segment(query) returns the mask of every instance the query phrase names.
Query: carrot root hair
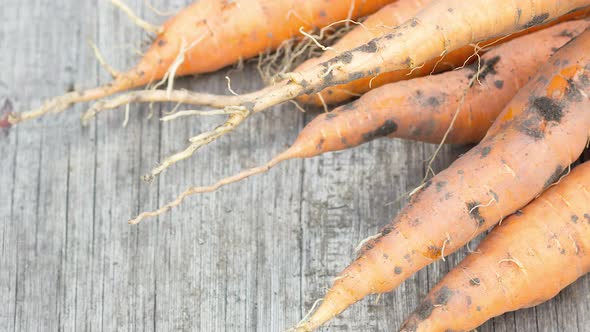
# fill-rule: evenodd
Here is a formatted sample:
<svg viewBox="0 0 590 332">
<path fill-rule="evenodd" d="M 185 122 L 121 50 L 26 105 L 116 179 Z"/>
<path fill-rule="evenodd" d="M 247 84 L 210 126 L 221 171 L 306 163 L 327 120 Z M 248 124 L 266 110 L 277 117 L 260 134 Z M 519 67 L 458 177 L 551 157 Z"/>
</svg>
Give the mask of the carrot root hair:
<svg viewBox="0 0 590 332">
<path fill-rule="evenodd" d="M 144 181 L 151 182 L 159 175 L 167 169 L 178 162 L 191 157 L 196 151 L 220 137 L 232 131 L 244 121 L 251 113 L 247 108 L 238 106 L 230 109 L 233 111 L 225 122 L 221 125 L 212 130 L 200 134 L 189 139 L 190 145 L 183 150 L 168 157 L 158 166 L 142 177 Z"/>
<path fill-rule="evenodd" d="M 127 15 L 132 22 L 147 32 L 157 35 L 161 34 L 163 31 L 163 27 L 154 25 L 142 19 L 136 14 L 135 14 L 133 10 L 120 0 L 111 0 L 111 3 L 120 10 Z"/>
<path fill-rule="evenodd" d="M 169 102 L 181 104 L 187 104 L 201 106 L 207 106 L 217 108 L 231 107 L 233 105 L 240 105 L 243 98 L 236 96 L 228 96 L 193 92 L 186 90 L 173 90 L 169 91 L 163 90 L 142 90 L 120 94 L 110 99 L 98 101 L 91 106 L 82 116 L 82 121 L 85 125 L 93 118 L 102 112 L 115 109 L 133 103 L 146 103 Z"/>
<path fill-rule="evenodd" d="M 346 19 L 334 22 L 316 31 L 318 32 L 299 30 L 302 35 L 283 41 L 275 51 L 263 53 L 259 55 L 257 69 L 263 81 L 268 85 L 273 84 L 284 79 L 286 74 L 294 70 L 309 59 L 314 59 L 318 57 L 326 50 L 333 50 L 332 46 L 357 25 L 363 25 L 363 23 L 348 18 Z"/>
<path fill-rule="evenodd" d="M 28 121 L 53 113 L 59 113 L 66 110 L 74 104 L 89 101 L 100 99 L 111 95 L 123 89 L 123 83 L 120 84 L 116 82 L 82 91 L 73 91 L 57 97 L 52 98 L 44 102 L 42 106 L 34 110 L 18 113 L 11 113 L 7 119 L 11 126 L 23 122 Z"/>
<path fill-rule="evenodd" d="M 264 173 L 283 161 L 294 158 L 297 152 L 296 150 L 288 149 L 287 150 L 276 156 L 266 164 L 243 171 L 237 174 L 223 179 L 210 186 L 192 187 L 186 190 L 175 199 L 164 205 L 157 210 L 141 213 L 136 217 L 129 221 L 130 224 L 137 224 L 147 218 L 156 217 L 169 211 L 173 208 L 179 205 L 188 197 L 196 194 L 213 192 L 224 186 L 243 180 L 252 176 Z M 146 176 L 150 176 L 153 173 L 151 173 Z"/>
</svg>

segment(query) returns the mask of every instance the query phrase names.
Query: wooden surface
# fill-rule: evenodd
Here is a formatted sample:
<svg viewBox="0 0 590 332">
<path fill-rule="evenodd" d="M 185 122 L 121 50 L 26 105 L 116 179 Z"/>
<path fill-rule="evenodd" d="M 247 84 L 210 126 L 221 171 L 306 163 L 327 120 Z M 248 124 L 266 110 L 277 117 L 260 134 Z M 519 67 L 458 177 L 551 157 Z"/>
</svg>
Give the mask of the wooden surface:
<svg viewBox="0 0 590 332">
<path fill-rule="evenodd" d="M 122 129 L 123 111 L 104 114 L 87 128 L 80 127 L 79 116 L 85 104 L 65 113 L 25 124 L 0 135 L 0 331 L 154 331 L 280 331 L 294 325 L 323 294 L 333 277 L 350 262 L 357 242 L 374 233 L 397 213 L 400 204 L 388 204 L 416 186 L 424 175 L 424 162 L 435 149 L 431 144 L 382 140 L 356 149 L 309 160 L 287 162 L 266 174 L 210 194 L 191 198 L 184 206 L 160 218 L 132 228 L 125 221 L 140 210 L 154 208 L 191 184 L 204 184 L 265 161 L 288 145 L 313 114 L 302 114 L 288 104 L 254 117 L 237 132 L 200 152 L 197 156 L 172 168 L 151 186 L 138 179 L 166 155 L 184 146 L 186 138 L 216 125 L 221 119 L 196 118 L 164 124 L 146 119 L 148 108 L 132 106 L 129 126 Z M 88 87 L 109 81 L 87 47 L 86 38 L 94 39 L 111 65 L 124 70 L 136 61 L 131 48 L 139 46 L 145 35 L 105 0 L 2 0 L 0 15 L 0 104 L 22 111 L 68 89 Z M 327 326 L 328 331 L 394 331 L 427 291 L 465 255 L 463 251 L 416 274 L 394 292 L 361 301 Z M 586 276 L 548 303 L 531 309 L 505 315 L 488 322 L 480 331 L 590 331 L 590 279 Z M 182 80 L 178 86 L 226 94 L 225 70 L 217 74 Z M 262 86 L 252 65 L 242 72 L 231 73 L 233 88 L 240 93 Z M 436 165 L 439 170 L 469 147 L 445 148 Z M 139 0 L 128 0 L 128 4 L 151 22 L 163 22 Z M 156 8 L 175 11 L 189 0 L 151 0 Z M 170 109 L 170 105 L 156 107 L 157 114 Z"/>
</svg>

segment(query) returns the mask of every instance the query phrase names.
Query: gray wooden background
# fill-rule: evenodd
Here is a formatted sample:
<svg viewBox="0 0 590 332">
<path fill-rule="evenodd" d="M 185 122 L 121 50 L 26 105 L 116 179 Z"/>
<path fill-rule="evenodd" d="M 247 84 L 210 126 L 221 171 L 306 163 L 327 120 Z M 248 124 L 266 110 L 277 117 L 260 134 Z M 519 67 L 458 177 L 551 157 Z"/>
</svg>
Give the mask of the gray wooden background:
<svg viewBox="0 0 590 332">
<path fill-rule="evenodd" d="M 164 124 L 146 118 L 148 108 L 133 106 L 129 126 L 122 129 L 123 112 L 106 113 L 85 129 L 78 123 L 84 104 L 63 114 L 24 124 L 0 135 L 0 331 L 154 331 L 280 331 L 297 323 L 316 299 L 322 296 L 333 277 L 352 260 L 355 244 L 375 232 L 395 215 L 400 205 L 388 204 L 419 184 L 434 146 L 420 143 L 383 140 L 355 149 L 308 160 L 288 162 L 264 175 L 210 194 L 191 198 L 186 204 L 161 218 L 132 227 L 125 221 L 140 210 L 155 208 L 191 184 L 204 184 L 265 161 L 291 143 L 306 121 L 314 117 L 286 105 L 256 116 L 232 135 L 201 151 L 195 158 L 174 167 L 150 186 L 138 179 L 162 157 L 182 147 L 189 136 L 212 127 L 222 119 L 196 118 Z M 86 38 L 94 40 L 114 67 L 125 70 L 137 60 L 133 53 L 147 37 L 106 0 L 1 0 L 0 11 L 0 107 L 25 110 L 72 87 L 83 88 L 109 81 L 86 45 Z M 391 294 L 367 298 L 330 323 L 325 331 L 394 331 L 427 291 L 465 255 L 463 251 L 416 274 Z M 590 278 L 585 277 L 550 302 L 528 310 L 506 314 L 487 323 L 480 331 L 590 331 Z M 180 81 L 179 86 L 218 93 L 227 93 L 224 72 Z M 252 65 L 231 74 L 234 89 L 242 93 L 262 86 Z M 469 147 L 446 147 L 438 160 L 437 169 L 444 167 Z M 162 23 L 163 19 L 149 10 L 141 0 L 126 2 L 149 20 Z M 151 0 L 157 8 L 175 11 L 190 0 Z M 156 112 L 168 111 L 171 105 L 162 105 Z"/>
</svg>

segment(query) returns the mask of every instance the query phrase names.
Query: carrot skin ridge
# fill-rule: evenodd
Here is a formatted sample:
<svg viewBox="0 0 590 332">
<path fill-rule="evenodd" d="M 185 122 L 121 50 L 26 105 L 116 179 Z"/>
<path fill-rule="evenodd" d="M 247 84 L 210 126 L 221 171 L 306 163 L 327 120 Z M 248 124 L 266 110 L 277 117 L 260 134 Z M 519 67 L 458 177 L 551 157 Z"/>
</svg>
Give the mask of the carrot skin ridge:
<svg viewBox="0 0 590 332">
<path fill-rule="evenodd" d="M 443 244 L 445 255 L 451 254 L 474 237 L 523 206 L 559 178 L 560 174 L 582 153 L 589 135 L 590 115 L 587 111 L 590 106 L 590 59 L 587 50 L 590 46 L 590 32 L 588 30 L 558 51 L 504 109 L 483 140 L 474 148 L 454 162 L 450 167 L 427 182 L 411 199 L 409 203 L 392 222 L 381 230 L 380 237 L 368 242 L 359 258 L 345 269 L 329 291 L 317 311 L 298 329 L 302 331 L 313 330 L 368 294 L 391 291 L 412 274 L 441 257 Z M 565 77 L 567 85 L 558 79 Z M 567 142 L 567 148 L 563 148 L 563 142 Z M 401 273 L 395 273 L 396 267 Z"/>
<path fill-rule="evenodd" d="M 550 299 L 569 284 L 590 271 L 590 190 L 590 163 L 586 162 L 574 169 L 571 173 L 524 208 L 504 221 L 486 237 L 477 249 L 452 270 L 433 288 L 415 311 L 408 318 L 400 331 L 407 332 L 467 331 L 476 328 L 488 320 L 503 313 L 537 305 Z"/>
</svg>

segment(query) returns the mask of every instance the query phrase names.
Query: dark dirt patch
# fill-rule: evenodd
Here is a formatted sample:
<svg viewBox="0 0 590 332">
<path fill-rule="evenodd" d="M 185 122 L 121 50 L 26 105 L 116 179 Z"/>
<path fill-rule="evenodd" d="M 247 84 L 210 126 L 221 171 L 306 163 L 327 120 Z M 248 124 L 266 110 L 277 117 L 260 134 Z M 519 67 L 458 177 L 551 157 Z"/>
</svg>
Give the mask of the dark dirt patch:
<svg viewBox="0 0 590 332">
<path fill-rule="evenodd" d="M 390 232 L 394 229 L 393 228 L 392 226 L 388 226 L 384 227 L 381 231 L 382 236 L 383 235 L 388 235 L 386 234 L 392 233 Z"/>
<path fill-rule="evenodd" d="M 447 185 L 447 181 L 440 181 L 436 182 L 436 188 L 437 192 L 441 192 L 446 185 Z"/>
<path fill-rule="evenodd" d="M 326 141 L 323 139 L 324 138 L 320 139 L 316 146 L 316 150 L 321 151 L 323 148 L 323 143 Z"/>
<path fill-rule="evenodd" d="M 484 80 L 490 74 L 494 75 L 497 74 L 495 67 L 500 60 L 501 60 L 501 56 L 496 56 L 489 59 L 483 59 L 479 62 L 477 61 L 467 67 L 474 73 L 467 76 L 470 81 L 479 70 L 478 80 Z M 473 85 L 475 82 L 471 84 Z"/>
<path fill-rule="evenodd" d="M 526 29 L 541 24 L 546 21 L 549 17 L 549 13 L 544 13 L 535 16 L 528 22 L 523 25 L 523 28 Z"/>
<path fill-rule="evenodd" d="M 398 127 L 397 123 L 395 121 L 391 120 L 386 120 L 384 124 L 378 128 L 362 135 L 364 141 L 370 141 L 376 138 L 387 136 L 397 131 Z"/>
<path fill-rule="evenodd" d="M 499 204 L 499 196 L 492 190 L 489 191 L 489 192 L 492 196 L 497 204 L 498 202 Z"/>
<path fill-rule="evenodd" d="M 560 179 L 564 170 L 564 168 L 560 165 L 558 165 L 554 171 L 549 177 L 546 181 L 544 185 L 544 188 L 547 188 L 556 182 Z"/>
<path fill-rule="evenodd" d="M 361 52 L 368 53 L 374 53 L 378 51 L 377 43 L 375 39 L 374 39 L 369 42 L 355 49 Z"/>
<path fill-rule="evenodd" d="M 492 149 L 492 148 L 488 146 L 489 147 L 484 147 L 482 150 L 481 154 L 481 158 L 484 158 L 488 156 Z"/>
<path fill-rule="evenodd" d="M 566 29 L 562 31 L 559 35 L 560 36 L 569 38 L 573 38 L 574 36 L 574 34 Z"/>
<path fill-rule="evenodd" d="M 427 105 L 431 106 L 435 108 L 439 106 L 440 106 L 440 101 L 435 97 L 429 97 L 426 101 Z"/>
<path fill-rule="evenodd" d="M 568 79 L 567 82 L 568 82 L 568 86 L 566 89 L 566 93 L 565 93 L 568 100 L 574 102 L 580 102 L 584 99 L 583 98 L 582 92 L 578 88 L 572 79 Z"/>
<path fill-rule="evenodd" d="M 536 140 L 538 140 L 544 138 L 544 133 L 539 127 L 540 118 L 531 118 L 531 119 L 527 119 L 518 124 L 518 130 L 522 133 Z"/>
<path fill-rule="evenodd" d="M 555 122 L 560 123 L 564 115 L 563 110 L 563 105 L 560 103 L 548 97 L 543 96 L 541 97 L 531 97 L 530 102 L 531 107 L 535 109 L 541 116 L 545 121 L 551 121 Z"/>
<path fill-rule="evenodd" d="M 352 52 L 348 51 L 344 52 L 333 59 L 335 60 L 337 59 L 341 62 L 345 64 L 348 64 L 352 62 L 353 56 Z M 336 62 L 338 62 L 337 60 Z M 332 65 L 331 63 L 330 65 Z M 329 65 L 328 67 L 330 67 Z"/>
<path fill-rule="evenodd" d="M 449 289 L 449 288 L 445 286 L 438 290 L 435 294 L 435 299 L 436 305 L 446 305 L 452 296 L 453 296 L 454 292 Z"/>
<path fill-rule="evenodd" d="M 482 203 L 475 201 L 472 202 L 468 202 L 466 205 L 469 213 L 472 219 L 476 220 L 480 226 L 484 224 L 485 220 L 481 215 L 479 209 L 480 204 Z"/>
<path fill-rule="evenodd" d="M 335 113 L 327 113 L 325 117 L 326 120 L 332 120 L 332 119 L 337 117 L 337 114 Z"/>
<path fill-rule="evenodd" d="M 419 320 L 421 321 L 426 319 L 431 315 L 434 308 L 434 307 L 431 301 L 427 299 L 427 300 L 423 301 L 417 308 L 414 313 Z"/>
</svg>

